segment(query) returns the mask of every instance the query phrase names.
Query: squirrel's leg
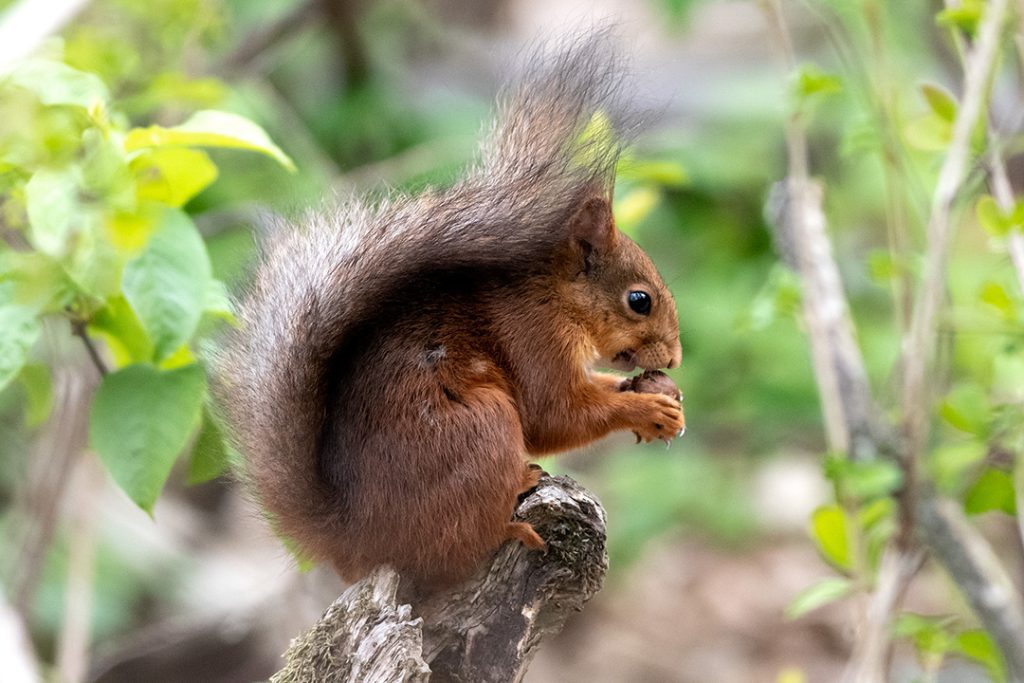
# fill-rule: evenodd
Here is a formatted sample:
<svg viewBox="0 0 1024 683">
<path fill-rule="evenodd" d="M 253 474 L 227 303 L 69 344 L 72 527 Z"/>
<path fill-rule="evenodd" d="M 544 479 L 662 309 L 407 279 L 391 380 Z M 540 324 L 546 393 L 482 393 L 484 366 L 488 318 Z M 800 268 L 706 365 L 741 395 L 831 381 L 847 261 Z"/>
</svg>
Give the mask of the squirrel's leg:
<svg viewBox="0 0 1024 683">
<path fill-rule="evenodd" d="M 543 473 L 543 469 L 539 465 L 532 463 L 526 463 L 523 475 L 521 486 L 517 494 L 521 495 L 530 491 L 536 487 Z"/>
<path fill-rule="evenodd" d="M 509 522 L 506 526 L 507 540 L 518 540 L 525 546 L 533 550 L 542 550 L 546 548 L 546 544 L 536 531 L 531 524 L 524 522 Z"/>
</svg>

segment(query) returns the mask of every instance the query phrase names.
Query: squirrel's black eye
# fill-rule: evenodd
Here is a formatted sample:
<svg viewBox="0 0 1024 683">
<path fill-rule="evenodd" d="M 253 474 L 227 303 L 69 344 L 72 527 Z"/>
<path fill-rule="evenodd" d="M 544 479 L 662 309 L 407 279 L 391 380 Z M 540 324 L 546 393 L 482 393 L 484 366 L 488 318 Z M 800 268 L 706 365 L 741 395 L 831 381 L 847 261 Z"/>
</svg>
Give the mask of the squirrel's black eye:
<svg viewBox="0 0 1024 683">
<path fill-rule="evenodd" d="M 634 290 L 629 292 L 628 297 L 628 304 L 631 310 L 642 315 L 649 315 L 651 308 L 651 298 L 648 293 L 640 290 Z"/>
</svg>

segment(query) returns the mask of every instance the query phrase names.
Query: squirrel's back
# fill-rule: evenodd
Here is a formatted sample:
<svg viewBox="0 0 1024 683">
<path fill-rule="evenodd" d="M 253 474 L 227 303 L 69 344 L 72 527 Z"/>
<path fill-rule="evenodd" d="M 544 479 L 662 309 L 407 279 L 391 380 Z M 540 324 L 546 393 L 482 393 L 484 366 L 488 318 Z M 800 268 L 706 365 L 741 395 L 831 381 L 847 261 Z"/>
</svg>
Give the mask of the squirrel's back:
<svg viewBox="0 0 1024 683">
<path fill-rule="evenodd" d="M 616 92 L 622 77 L 607 35 L 600 33 L 539 64 L 504 96 L 495 126 L 484 142 L 480 164 L 453 188 L 373 203 L 354 199 L 326 212 L 311 212 L 294 226 L 280 226 L 268 244 L 239 310 L 240 326 L 225 343 L 217 367 L 217 388 L 231 432 L 245 461 L 240 475 L 266 511 L 277 531 L 296 542 L 301 553 L 315 559 L 330 558 L 347 514 L 344 482 L 337 481 L 325 459 L 345 459 L 336 446 L 347 425 L 334 423 L 343 365 L 366 344 L 379 344 L 381 335 L 394 334 L 387 311 L 402 307 L 405 297 L 456 273 L 504 272 L 511 278 L 540 269 L 564 240 L 568 218 L 595 189 L 609 195 L 623 131 Z"/>
</svg>

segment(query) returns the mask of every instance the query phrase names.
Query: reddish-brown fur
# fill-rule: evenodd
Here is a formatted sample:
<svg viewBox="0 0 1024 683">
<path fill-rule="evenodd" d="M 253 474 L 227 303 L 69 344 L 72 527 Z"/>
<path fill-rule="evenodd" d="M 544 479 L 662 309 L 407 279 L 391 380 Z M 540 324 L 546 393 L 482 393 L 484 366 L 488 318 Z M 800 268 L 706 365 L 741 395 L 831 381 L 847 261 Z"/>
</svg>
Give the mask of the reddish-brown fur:
<svg viewBox="0 0 1024 683">
<path fill-rule="evenodd" d="M 560 58 L 552 72 L 518 91 L 491 143 L 494 151 L 478 174 L 444 194 L 428 194 L 377 209 L 349 208 L 332 227 L 315 218 L 307 229 L 288 233 L 270 248 L 240 315 L 244 326 L 225 348 L 217 388 L 246 464 L 243 475 L 279 530 L 310 558 L 331 562 L 345 578 L 354 579 L 388 562 L 423 586 L 442 585 L 466 576 L 501 543 L 512 538 L 539 550 L 545 543 L 528 524 L 511 521 L 517 496 L 534 485 L 538 475 L 525 458 L 579 447 L 617 430 L 630 430 L 646 441 L 672 438 L 685 426 L 679 401 L 665 394 L 621 392 L 622 378 L 593 371 L 595 364 L 621 369 L 673 367 L 679 364 L 678 324 L 673 299 L 644 252 L 614 227 L 609 201 L 616 149 L 575 147 L 592 113 L 608 103 L 605 82 L 615 72 L 599 58 L 606 46 L 594 40 Z M 649 293 L 653 305 L 648 315 L 631 311 L 626 296 L 635 288 Z"/>
</svg>

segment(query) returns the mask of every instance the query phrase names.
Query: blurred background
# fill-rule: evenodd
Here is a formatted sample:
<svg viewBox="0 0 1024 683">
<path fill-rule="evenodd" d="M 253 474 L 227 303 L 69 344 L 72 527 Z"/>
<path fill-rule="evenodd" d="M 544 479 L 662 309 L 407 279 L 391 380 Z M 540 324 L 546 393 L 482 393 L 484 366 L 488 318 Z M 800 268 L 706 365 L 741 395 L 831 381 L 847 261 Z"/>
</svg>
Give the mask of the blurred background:
<svg viewBox="0 0 1024 683">
<path fill-rule="evenodd" d="M 760 4 L 739 0 L 287 0 L 258 3 L 241 0 L 60 1 L 21 24 L 50 32 L 32 48 L 104 81 L 111 108 L 126 126 L 174 126 L 198 109 L 234 111 L 259 124 L 296 167 L 294 173 L 272 157 L 229 148 L 209 149 L 218 177 L 183 205 L 204 238 L 214 276 L 235 292 L 245 281 L 258 234 L 274 215 L 288 216 L 348 193 L 403 191 L 450 183 L 472 160 L 499 86 L 540 40 L 614 22 L 632 65 L 631 87 L 654 118 L 624 165 L 615 199 L 619 224 L 651 254 L 677 298 L 684 362 L 672 375 L 685 394 L 688 433 L 669 447 L 631 445 L 628 435 L 543 464 L 550 471 L 570 474 L 596 492 L 608 510 L 611 571 L 605 589 L 537 657 L 527 681 L 834 681 L 851 652 L 850 605 L 841 603 L 789 620 L 785 608 L 802 589 L 833 572 L 807 536 L 808 518 L 834 494 L 821 466 L 826 446 L 806 343 L 794 314 L 799 308 L 798 284 L 776 259 L 762 210 L 770 185 L 785 175 L 784 121 L 793 107 L 794 83 L 780 63 Z M 242 681 L 263 679 L 276 670 L 290 638 L 312 623 L 342 588 L 330 571 L 302 572 L 228 474 L 197 484 L 186 456 L 176 463 L 150 517 L 128 499 L 85 447 L 90 396 L 99 378 L 66 324 L 46 327 L 34 353 L 47 355 L 53 382 L 40 399 L 29 382 L 11 382 L 0 394 L 0 559 L 8 605 L 26 616 L 32 646 L 48 672 L 75 652 L 89 652 L 79 675 L 89 681 Z M 891 281 L 900 266 L 886 257 L 886 176 L 878 159 L 879 136 L 852 79 L 816 107 L 810 122 L 812 171 L 828 179 L 828 205 L 836 246 L 873 382 L 883 397 L 892 393 L 890 374 L 899 350 Z M 857 3 L 834 1 L 787 3 L 785 12 L 799 55 L 830 71 L 859 66 L 850 47 L 881 51 L 895 106 L 909 122 L 928 112 L 917 81 L 956 82 L 960 67 L 932 16 L 941 2 L 872 2 L 884 27 L 871 47 L 871 27 L 850 15 Z M 985 234 L 971 224 L 957 238 L 952 295 L 972 301 L 987 284 L 1012 281 L 1006 257 L 987 248 Z M 0 137 L 55 157 L 65 153 L 60 124 L 14 116 L 8 99 Z M 907 600 L 919 612 L 965 612 L 944 576 L 927 572 Z M 981 312 L 972 346 L 953 360 L 970 367 L 1007 340 Z M 1016 84 L 998 84 L 992 116 L 1010 121 L 1021 108 Z M 6 228 L 15 224 L 20 188 L 0 161 Z M 907 222 L 917 225 L 927 213 L 928 189 L 907 187 Z M 0 1 L 0 34 L 11 38 L 15 12 L 29 17 L 33 3 Z M 911 648 L 899 649 L 895 673 L 909 681 L 923 671 Z M 939 680 L 986 680 L 978 668 L 953 661 Z M 1001 520 L 991 520 L 988 531 L 1012 545 L 1020 542 Z M 197 349 L 217 334 L 213 323 L 192 344 Z M 919 164 L 928 174 L 936 162 L 922 152 Z"/>
</svg>

